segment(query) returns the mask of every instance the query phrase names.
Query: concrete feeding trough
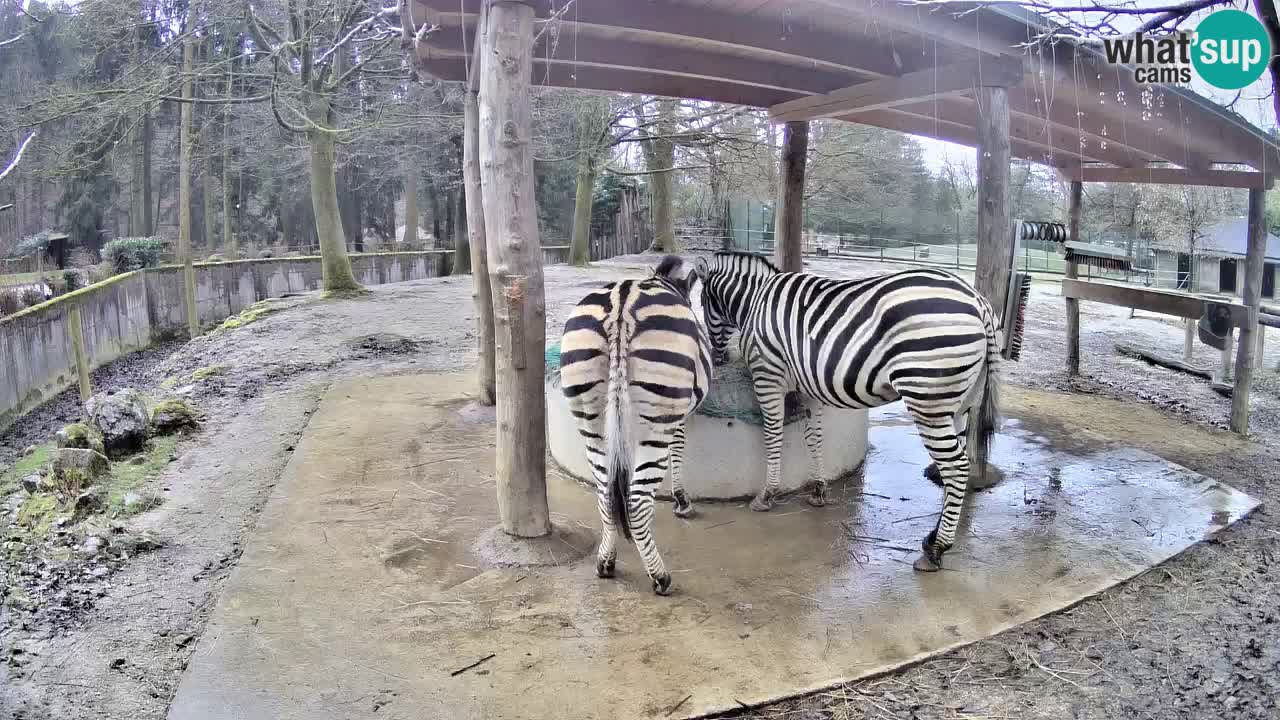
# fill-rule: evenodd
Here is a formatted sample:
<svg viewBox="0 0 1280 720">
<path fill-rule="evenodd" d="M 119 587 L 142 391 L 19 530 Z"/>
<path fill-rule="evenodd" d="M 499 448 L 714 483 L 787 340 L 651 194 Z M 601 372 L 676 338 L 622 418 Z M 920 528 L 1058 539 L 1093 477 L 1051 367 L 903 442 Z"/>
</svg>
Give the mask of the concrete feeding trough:
<svg viewBox="0 0 1280 720">
<path fill-rule="evenodd" d="M 687 424 L 683 480 L 692 500 L 740 500 L 755 496 L 764 485 L 766 469 L 762 419 L 746 365 L 736 356 L 727 366 L 717 367 L 707 399 Z M 591 471 L 575 419 L 571 414 L 559 382 L 559 345 L 548 347 L 546 391 L 548 444 L 553 458 L 565 472 L 584 482 L 591 482 Z M 866 410 L 839 410 L 826 408 L 823 415 L 825 469 L 828 480 L 838 481 L 853 474 L 862 464 L 867 452 L 868 423 Z M 789 396 L 780 484 L 783 493 L 801 490 L 811 482 L 808 451 L 805 445 L 803 408 Z M 658 496 L 669 498 L 669 480 Z"/>
</svg>

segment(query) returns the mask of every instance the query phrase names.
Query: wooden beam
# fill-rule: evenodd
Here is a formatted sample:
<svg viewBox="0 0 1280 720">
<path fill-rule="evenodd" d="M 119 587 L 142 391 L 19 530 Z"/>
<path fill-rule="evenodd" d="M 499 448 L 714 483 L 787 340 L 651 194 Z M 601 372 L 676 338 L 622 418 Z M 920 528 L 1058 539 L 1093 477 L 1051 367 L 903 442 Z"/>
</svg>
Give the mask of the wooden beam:
<svg viewBox="0 0 1280 720">
<path fill-rule="evenodd" d="M 489 5 L 484 42 L 485 61 L 480 69 L 479 114 L 479 153 L 491 289 L 495 315 L 497 412 L 496 480 L 499 515 L 504 532 L 519 537 L 540 537 L 550 532 L 545 476 L 546 445 L 544 380 L 545 358 L 545 306 L 542 261 L 535 204 L 530 93 L 533 8 L 522 2 L 499 0 Z"/>
<path fill-rule="evenodd" d="M 1012 258 L 1013 246 L 1008 207 L 1008 196 L 1011 149 L 1010 145 L 1008 96 L 1006 87 L 984 87 L 978 90 L 977 137 L 977 257 L 975 275 L 975 287 L 999 313 L 1004 308 Z"/>
<path fill-rule="evenodd" d="M 1066 298 L 1067 372 L 1070 377 L 1078 376 L 1080 371 L 1080 324 L 1079 301 L 1073 298 Z M 1069 189 L 1068 224 L 1070 241 L 1080 241 L 1080 226 L 1082 210 L 1082 182 L 1071 181 Z M 1077 276 L 1077 263 L 1069 257 L 1065 269 L 1065 277 L 1074 280 Z"/>
<path fill-rule="evenodd" d="M 1023 75 L 1022 61 L 1018 58 L 1001 57 L 986 59 L 978 63 L 955 65 L 929 69 L 854 85 L 816 96 L 803 98 L 778 104 L 769 108 L 770 119 L 775 122 L 827 118 L 865 111 L 883 109 L 938 98 L 961 95 L 973 92 L 974 88 L 982 85 L 1007 87 L 1021 82 Z"/>
<path fill-rule="evenodd" d="M 1243 301 L 1248 310 L 1247 320 L 1240 325 L 1233 394 L 1230 427 L 1234 432 L 1247 435 L 1249 428 L 1249 399 L 1257 345 L 1258 319 L 1267 237 L 1265 213 L 1265 190 L 1252 188 L 1249 192 L 1248 215 L 1248 238 L 1243 289 Z"/>
<path fill-rule="evenodd" d="M 784 125 L 783 146 L 780 160 L 778 198 L 775 222 L 775 256 L 778 267 L 785 272 L 802 272 L 803 202 L 809 131 L 809 123 L 805 121 L 790 121 Z"/>
<path fill-rule="evenodd" d="M 1088 182 L 1188 185 L 1266 190 L 1272 188 L 1275 176 L 1256 172 L 1219 170 L 1195 170 L 1179 168 L 1131 168 L 1101 167 L 1084 165 L 1076 168 L 1065 168 L 1061 172 L 1068 180 Z"/>
<path fill-rule="evenodd" d="M 479 96 L 480 72 L 486 55 L 481 51 L 484 44 L 482 40 L 469 46 L 473 52 L 464 103 L 463 169 L 465 209 L 472 267 L 472 297 L 476 312 L 477 346 L 477 403 L 483 406 L 494 406 L 496 401 L 495 338 L 493 301 L 489 271 L 479 151 Z M 479 26 L 484 25 L 483 14 Z"/>
<path fill-rule="evenodd" d="M 1097 302 L 1194 320 L 1198 320 L 1204 314 L 1206 303 L 1224 306 L 1228 310 L 1233 325 L 1238 325 L 1246 320 L 1248 311 L 1244 304 L 1212 300 L 1177 291 L 1108 283 L 1096 280 L 1064 279 L 1061 283 L 1062 297 L 1085 301 Z"/>
</svg>

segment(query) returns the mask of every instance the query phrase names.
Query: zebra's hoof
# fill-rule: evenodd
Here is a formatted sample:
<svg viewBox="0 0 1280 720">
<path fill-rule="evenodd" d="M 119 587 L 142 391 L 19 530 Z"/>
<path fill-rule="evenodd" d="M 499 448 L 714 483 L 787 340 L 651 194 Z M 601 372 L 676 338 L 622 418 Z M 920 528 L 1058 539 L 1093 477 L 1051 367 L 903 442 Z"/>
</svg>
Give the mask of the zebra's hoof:
<svg viewBox="0 0 1280 720">
<path fill-rule="evenodd" d="M 752 511 L 759 512 L 769 512 L 773 507 L 772 499 L 764 496 L 758 496 L 752 500 L 749 506 Z"/>
<path fill-rule="evenodd" d="M 695 517 L 697 515 L 697 511 L 693 504 L 687 501 L 683 504 L 678 503 L 674 505 L 673 510 L 674 515 L 681 518 L 687 519 Z"/>
<path fill-rule="evenodd" d="M 672 579 L 670 573 L 664 573 L 652 578 L 654 593 L 661 596 L 665 596 L 670 594 L 672 585 Z"/>
<path fill-rule="evenodd" d="M 937 572 L 942 568 L 925 554 L 923 554 L 915 560 L 912 567 L 917 571 L 922 572 Z"/>
<path fill-rule="evenodd" d="M 616 560 L 612 559 L 602 560 L 598 560 L 596 570 L 598 578 L 610 578 L 614 577 Z"/>
</svg>

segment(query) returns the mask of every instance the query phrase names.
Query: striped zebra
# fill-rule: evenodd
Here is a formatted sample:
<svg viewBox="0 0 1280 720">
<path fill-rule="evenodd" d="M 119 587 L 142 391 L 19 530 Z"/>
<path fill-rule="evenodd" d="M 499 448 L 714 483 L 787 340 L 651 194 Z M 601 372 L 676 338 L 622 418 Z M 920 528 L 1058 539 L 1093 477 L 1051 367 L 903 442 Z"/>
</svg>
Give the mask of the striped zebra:
<svg viewBox="0 0 1280 720">
<path fill-rule="evenodd" d="M 992 307 L 965 281 L 947 272 L 920 268 L 862 280 L 834 280 L 803 273 L 783 273 L 761 255 L 722 251 L 697 262 L 703 284 L 702 303 L 716 363 L 723 361 L 731 332 L 739 329 L 742 354 L 751 369 L 755 393 L 764 415 L 767 474 L 765 486 L 751 504 L 753 511 L 768 511 L 779 486 L 785 393 L 794 387 L 803 397 L 807 414 L 805 434 L 815 486 L 809 502 L 817 507 L 825 504 L 826 481 L 822 458 L 822 406 L 871 409 L 902 398 L 943 481 L 944 505 L 938 523 L 922 542 L 924 553 L 915 563 L 917 570 L 938 570 L 942 555 L 952 546 L 967 486 L 971 454 L 982 464 L 997 423 L 1000 340 Z"/>
<path fill-rule="evenodd" d="M 616 282 L 587 295 L 572 312 L 565 326 L 561 347 L 561 379 L 564 392 L 585 443 L 597 490 L 602 529 L 597 565 L 598 577 L 613 577 L 616 559 L 615 531 L 636 544 L 656 594 L 669 593 L 672 580 L 658 552 L 653 532 L 655 493 L 670 464 L 675 515 L 688 518 L 695 511 L 684 490 L 681 473 L 685 437 L 684 420 L 700 405 L 707 391 L 712 371 L 709 341 L 690 306 L 689 293 L 695 280 L 678 257 L 666 256 L 649 279 Z"/>
</svg>

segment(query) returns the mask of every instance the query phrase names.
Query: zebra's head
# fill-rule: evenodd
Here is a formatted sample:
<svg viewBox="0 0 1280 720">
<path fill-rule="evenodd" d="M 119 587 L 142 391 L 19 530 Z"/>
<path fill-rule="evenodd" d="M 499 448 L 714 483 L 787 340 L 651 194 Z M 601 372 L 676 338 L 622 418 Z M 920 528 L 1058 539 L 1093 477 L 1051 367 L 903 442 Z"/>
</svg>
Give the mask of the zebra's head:
<svg viewBox="0 0 1280 720">
<path fill-rule="evenodd" d="M 702 282 L 702 303 L 705 323 L 712 348 L 713 361 L 719 365 L 728 361 L 727 347 L 732 333 L 744 325 L 756 292 L 765 281 L 779 271 L 765 256 L 750 253 L 721 251 L 714 254 L 710 259 L 703 257 L 698 259 L 696 268 Z"/>
</svg>

